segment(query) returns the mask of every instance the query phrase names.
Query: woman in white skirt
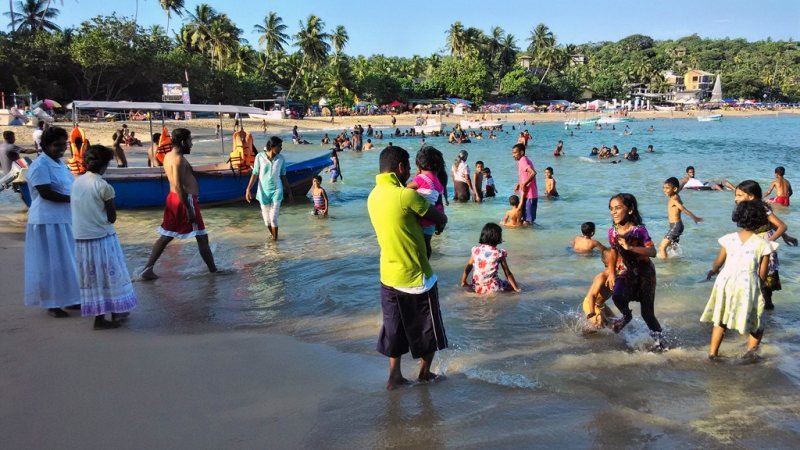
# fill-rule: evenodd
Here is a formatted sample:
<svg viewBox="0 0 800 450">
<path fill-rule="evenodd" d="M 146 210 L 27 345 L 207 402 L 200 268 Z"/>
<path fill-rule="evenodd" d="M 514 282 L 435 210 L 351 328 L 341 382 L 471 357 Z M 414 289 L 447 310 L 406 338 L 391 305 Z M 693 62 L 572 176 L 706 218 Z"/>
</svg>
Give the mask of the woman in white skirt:
<svg viewBox="0 0 800 450">
<path fill-rule="evenodd" d="M 59 127 L 50 127 L 43 132 L 41 138 L 42 154 L 32 162 L 27 172 L 27 180 L 32 201 L 29 209 L 25 246 L 25 260 L 24 299 L 26 307 L 37 305 L 47 309 L 49 314 L 57 318 L 62 318 L 70 316 L 63 308 L 76 309 L 80 302 L 80 294 L 75 259 L 75 241 L 73 236 L 70 203 L 70 196 L 74 178 L 69 169 L 61 160 L 67 148 L 67 131 Z"/>
<path fill-rule="evenodd" d="M 116 220 L 115 191 L 101 176 L 114 156 L 113 150 L 101 145 L 92 145 L 84 153 L 84 161 L 87 171 L 74 182 L 72 189 L 72 203 L 73 230 L 76 242 L 76 259 L 81 301 L 81 316 L 94 316 L 94 330 L 118 329 L 120 320 L 128 316 L 129 312 L 138 304 L 122 251 L 113 224 Z M 111 313 L 111 321 L 105 319 L 105 313 Z"/>
</svg>

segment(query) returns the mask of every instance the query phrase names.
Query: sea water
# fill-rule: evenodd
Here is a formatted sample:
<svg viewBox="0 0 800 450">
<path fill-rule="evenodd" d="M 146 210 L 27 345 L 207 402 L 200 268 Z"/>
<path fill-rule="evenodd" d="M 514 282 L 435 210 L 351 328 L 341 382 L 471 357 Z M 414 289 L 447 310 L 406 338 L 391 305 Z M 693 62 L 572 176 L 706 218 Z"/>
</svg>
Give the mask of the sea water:
<svg viewBox="0 0 800 450">
<path fill-rule="evenodd" d="M 544 192 L 544 168 L 553 167 L 560 199 L 539 198 L 537 223 L 531 228 L 504 229 L 502 248 L 509 250 L 508 263 L 522 289 L 519 293 L 479 296 L 459 287 L 462 271 L 485 223 L 501 221 L 518 174 L 511 152 L 521 125 L 510 120 L 497 140 L 474 140 L 471 144 L 450 145 L 445 137 L 425 139 L 444 153 L 448 166 L 460 150 L 466 150 L 472 173 L 478 159 L 491 169 L 499 195 L 482 203 L 450 203 L 446 231 L 433 239 L 432 265 L 438 277 L 442 311 L 451 348 L 438 353 L 433 368 L 449 377 L 444 383 L 383 394 L 381 381 L 333 394 L 320 406 L 319 419 L 308 445 L 357 448 L 395 445 L 525 447 L 563 444 L 570 448 L 624 446 L 664 448 L 679 446 L 795 447 L 800 429 L 800 357 L 798 282 L 799 249 L 780 245 L 782 290 L 774 295 L 776 311 L 767 313 L 761 363 L 740 365 L 747 338 L 731 330 L 721 348 L 726 361 L 711 364 L 706 358 L 712 326 L 698 321 L 713 285 L 703 280 L 719 250 L 718 237 L 737 230 L 730 218 L 734 204 L 732 192 L 682 191 L 683 204 L 706 222 L 696 225 L 687 216 L 677 258 L 655 261 L 658 280 L 655 311 L 674 349 L 664 354 L 650 353 L 647 329 L 634 302 L 634 320 L 619 336 L 605 330 L 587 336 L 580 306 L 595 274 L 604 269 L 599 257 L 577 255 L 567 249 L 585 221 L 597 224 L 596 239 L 607 245 L 608 199 L 619 191 L 635 194 L 647 227 L 657 246 L 669 228 L 663 182 L 670 176 L 681 178 L 692 164 L 699 179 L 758 180 L 766 191 L 777 165 L 785 166 L 787 179 L 800 183 L 800 118 L 727 118 L 713 124 L 690 120 L 644 120 L 597 129 L 565 130 L 563 124 L 527 124 L 533 138 L 526 153 L 535 165 L 540 194 Z M 379 251 L 365 205 L 378 171 L 378 152 L 390 141 L 415 155 L 421 144 L 420 137 L 391 138 L 387 132 L 374 151 L 340 153 L 343 180 L 333 184 L 322 174 L 330 203 L 328 219 L 313 218 L 310 198 L 282 204 L 279 242 L 272 243 L 256 203 L 202 209 L 218 266 L 233 270 L 231 275 L 208 277 L 194 241 L 170 244 L 155 268 L 162 280 L 134 285 L 142 300 L 127 326 L 144 332 L 189 333 L 237 329 L 276 332 L 331 345 L 340 351 L 373 354 L 381 319 L 379 296 Z M 141 271 L 157 236 L 161 209 L 121 210 L 116 227 L 132 272 Z M 5 193 L 0 200 L 3 229 L 25 227 L 25 208 L 15 196 Z M 637 146 L 642 160 L 613 164 L 589 156 L 590 149 L 617 144 L 622 154 Z M 312 146 L 293 146 L 289 135 L 282 136 L 289 161 L 319 155 L 321 133 L 303 133 Z M 197 139 L 190 160 L 197 163 L 225 160 L 219 141 Z M 790 208 L 776 207 L 774 212 L 789 225 L 789 234 L 800 235 L 800 216 Z M 551 156 L 558 140 L 564 140 L 565 157 Z M 403 368 L 408 377 L 417 370 L 408 360 Z M 260 149 L 267 139 L 258 132 L 254 138 Z M 130 158 L 141 166 L 141 153 Z M 627 124 L 633 134 L 622 135 Z M 652 144 L 656 153 L 644 152 Z"/>
</svg>

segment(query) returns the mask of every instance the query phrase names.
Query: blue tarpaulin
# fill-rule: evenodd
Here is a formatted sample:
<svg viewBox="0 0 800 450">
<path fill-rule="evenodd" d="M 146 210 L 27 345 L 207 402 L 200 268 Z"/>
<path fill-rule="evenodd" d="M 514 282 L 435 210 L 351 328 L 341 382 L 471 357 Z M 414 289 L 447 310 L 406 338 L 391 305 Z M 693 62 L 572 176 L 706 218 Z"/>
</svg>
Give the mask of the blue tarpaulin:
<svg viewBox="0 0 800 450">
<path fill-rule="evenodd" d="M 471 102 L 463 99 L 457 98 L 445 98 L 453 104 L 462 104 L 469 105 L 473 103 Z"/>
</svg>

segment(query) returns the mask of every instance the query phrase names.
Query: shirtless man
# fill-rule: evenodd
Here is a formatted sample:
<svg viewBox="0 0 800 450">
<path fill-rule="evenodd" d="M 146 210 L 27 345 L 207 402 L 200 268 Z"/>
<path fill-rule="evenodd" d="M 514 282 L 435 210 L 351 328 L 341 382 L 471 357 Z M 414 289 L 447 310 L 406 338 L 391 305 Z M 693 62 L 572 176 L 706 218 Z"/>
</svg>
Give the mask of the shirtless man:
<svg viewBox="0 0 800 450">
<path fill-rule="evenodd" d="M 591 253 L 595 248 L 601 251 L 607 250 L 601 243 L 593 239 L 595 233 L 596 227 L 593 222 L 586 222 L 581 225 L 582 236 L 577 236 L 573 239 L 572 250 L 577 253 Z"/>
<path fill-rule="evenodd" d="M 556 181 L 553 176 L 554 172 L 552 167 L 547 167 L 545 170 L 545 196 L 551 198 L 558 198 L 559 196 L 556 187 Z"/>
<path fill-rule="evenodd" d="M 483 179 L 484 181 L 483 173 L 484 165 L 483 161 L 477 161 L 475 167 L 475 171 L 473 175 L 473 184 L 472 182 L 474 188 L 473 193 L 473 200 L 476 202 L 482 202 L 483 198 Z"/>
<path fill-rule="evenodd" d="M 184 156 L 190 153 L 192 146 L 192 138 L 189 130 L 182 128 L 176 128 L 172 132 L 173 151 L 166 154 L 164 160 L 164 168 L 170 184 L 170 192 L 166 201 L 163 221 L 158 231 L 161 235 L 154 246 L 141 278 L 145 280 L 153 280 L 159 277 L 154 272 L 154 265 L 168 244 L 176 237 L 180 239 L 195 237 L 197 241 L 200 253 L 210 272 L 218 272 L 209 244 L 208 238 L 198 204 L 199 187 L 191 165 Z"/>
<path fill-rule="evenodd" d="M 685 189 L 704 190 L 716 190 L 723 191 L 725 187 L 729 188 L 730 190 L 735 191 L 735 187 L 727 180 L 723 179 L 716 181 L 709 181 L 704 183 L 695 178 L 695 169 L 692 165 L 686 168 L 686 175 L 681 182 L 678 191 Z"/>
<path fill-rule="evenodd" d="M 123 129 L 119 129 L 112 137 L 113 141 L 112 149 L 114 153 L 115 159 L 118 165 L 118 167 L 122 168 L 127 167 L 127 159 L 125 154 L 121 146 L 124 139 L 124 133 Z"/>
<path fill-rule="evenodd" d="M 784 178 L 785 172 L 785 168 L 781 166 L 776 168 L 774 173 L 776 180 L 772 182 L 769 189 L 762 198 L 767 198 L 775 188 L 777 196 L 767 201 L 772 204 L 777 204 L 788 207 L 790 204 L 789 199 L 793 192 L 790 182 Z"/>
</svg>

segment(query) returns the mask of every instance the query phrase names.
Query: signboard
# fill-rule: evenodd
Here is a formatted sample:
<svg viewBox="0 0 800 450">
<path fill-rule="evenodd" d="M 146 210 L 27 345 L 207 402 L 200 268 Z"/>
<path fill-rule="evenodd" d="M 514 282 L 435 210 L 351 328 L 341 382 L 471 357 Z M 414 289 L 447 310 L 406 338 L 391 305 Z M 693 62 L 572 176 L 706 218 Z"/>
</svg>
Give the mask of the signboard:
<svg viewBox="0 0 800 450">
<path fill-rule="evenodd" d="M 168 96 L 182 96 L 182 84 L 162 84 L 163 95 Z"/>
<path fill-rule="evenodd" d="M 181 102 L 183 97 L 183 88 L 181 84 L 162 84 L 162 101 L 167 102 Z"/>
<path fill-rule="evenodd" d="M 182 100 L 183 104 L 190 104 L 190 97 L 189 88 L 187 87 L 183 87 L 182 90 Z M 191 120 L 192 116 L 191 112 L 187 111 L 185 113 L 185 119 L 187 120 Z"/>
</svg>

